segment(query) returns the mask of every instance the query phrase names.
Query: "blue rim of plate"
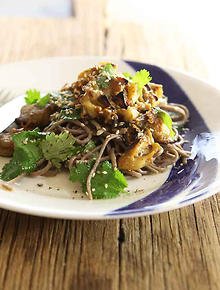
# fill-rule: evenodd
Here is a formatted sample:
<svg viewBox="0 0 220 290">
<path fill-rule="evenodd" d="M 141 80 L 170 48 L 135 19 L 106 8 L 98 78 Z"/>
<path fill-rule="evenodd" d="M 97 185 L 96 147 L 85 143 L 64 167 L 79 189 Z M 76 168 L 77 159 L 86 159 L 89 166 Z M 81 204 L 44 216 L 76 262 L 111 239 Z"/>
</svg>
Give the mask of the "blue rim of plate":
<svg viewBox="0 0 220 290">
<path fill-rule="evenodd" d="M 175 207 L 181 207 L 195 201 L 199 198 L 205 197 L 208 193 L 207 187 L 209 187 L 214 181 L 217 174 L 218 162 L 216 158 L 208 156 L 210 152 L 209 148 L 213 145 L 213 137 L 205 121 L 190 99 L 174 78 L 169 75 L 166 71 L 157 66 L 138 62 L 128 61 L 124 61 L 136 71 L 143 69 L 149 70 L 154 82 L 163 84 L 164 93 L 168 98 L 169 102 L 173 103 L 177 102 L 184 105 L 189 109 L 190 115 L 190 119 L 186 126 L 188 130 L 184 132 L 185 138 L 188 142 L 184 144 L 184 149 L 188 150 L 192 149 L 193 154 L 185 165 L 181 165 L 179 161 L 171 170 L 167 179 L 161 187 L 142 198 L 125 206 L 108 213 L 105 215 L 111 217 L 123 215 L 123 216 L 141 213 L 145 212 L 149 214 L 155 212 L 159 212 L 163 206 L 169 202 L 171 202 L 183 191 L 188 190 L 189 192 L 181 199 L 175 203 Z"/>
</svg>

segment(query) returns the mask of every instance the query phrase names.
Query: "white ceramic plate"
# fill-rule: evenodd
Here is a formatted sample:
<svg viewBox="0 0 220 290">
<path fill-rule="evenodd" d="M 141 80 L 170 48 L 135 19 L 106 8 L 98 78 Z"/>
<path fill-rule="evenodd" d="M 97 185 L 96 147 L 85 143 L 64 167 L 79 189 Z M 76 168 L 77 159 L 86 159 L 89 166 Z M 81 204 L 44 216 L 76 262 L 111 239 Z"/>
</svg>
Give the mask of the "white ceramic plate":
<svg viewBox="0 0 220 290">
<path fill-rule="evenodd" d="M 8 91 L 12 93 L 23 94 L 28 88 L 36 88 L 42 91 L 49 91 L 61 88 L 65 83 L 74 81 L 79 72 L 102 61 L 110 61 L 118 64 L 121 71 L 132 71 L 146 68 L 151 72 L 154 82 L 163 84 L 165 92 L 170 101 L 184 104 L 189 108 L 191 117 L 188 126 L 189 130 L 186 137 L 190 142 L 184 146 L 192 147 L 192 155 L 186 166 L 178 165 L 162 174 L 143 177 L 139 179 L 129 178 L 129 189 L 131 193 L 111 200 L 86 200 L 75 185 L 70 182 L 66 174 L 60 174 L 55 177 L 20 177 L 13 181 L 6 183 L 13 189 L 7 192 L 2 186 L 3 182 L 0 183 L 0 207 L 11 210 L 35 215 L 60 218 L 79 219 L 101 219 L 130 217 L 156 213 L 184 206 L 205 198 L 219 191 L 219 142 L 220 123 L 219 118 L 220 92 L 206 83 L 201 81 L 186 74 L 152 65 L 135 62 L 96 57 L 69 57 L 67 58 L 53 58 L 10 64 L 0 66 L 0 90 Z M 0 108 L 0 119 L 2 124 L 10 120 L 10 115 L 15 116 L 23 103 L 23 96 L 19 96 Z M 0 158 L 0 166 L 7 162 L 7 158 Z"/>
</svg>

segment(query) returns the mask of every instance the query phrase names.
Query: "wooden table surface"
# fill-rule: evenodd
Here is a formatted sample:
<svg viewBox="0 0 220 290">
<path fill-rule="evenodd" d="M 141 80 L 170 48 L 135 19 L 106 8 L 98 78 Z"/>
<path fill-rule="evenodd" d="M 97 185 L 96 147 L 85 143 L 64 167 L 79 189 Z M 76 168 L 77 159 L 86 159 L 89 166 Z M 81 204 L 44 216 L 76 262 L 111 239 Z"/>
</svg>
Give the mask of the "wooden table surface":
<svg viewBox="0 0 220 290">
<path fill-rule="evenodd" d="M 77 290 L 127 289 L 138 290 L 146 289 L 161 290 L 209 290 L 220 289 L 220 195 L 216 195 L 206 200 L 179 210 L 152 216 L 130 219 L 107 221 L 72 221 L 51 219 L 29 216 L 1 210 L 0 229 L 0 289 L 13 290 L 19 289 L 23 290 L 27 289 L 54 290 L 58 289 Z M 61 19 L 26 19 L 0 18 L 0 63 L 50 56 L 79 55 L 108 55 L 177 67 L 192 72 L 198 76 L 207 77 L 206 68 L 198 57 L 194 48 L 182 38 L 175 26 L 164 26 L 146 22 L 145 29 L 137 24 L 125 22 L 112 22 L 106 11 L 105 1 L 76 0 L 75 18 Z"/>
</svg>

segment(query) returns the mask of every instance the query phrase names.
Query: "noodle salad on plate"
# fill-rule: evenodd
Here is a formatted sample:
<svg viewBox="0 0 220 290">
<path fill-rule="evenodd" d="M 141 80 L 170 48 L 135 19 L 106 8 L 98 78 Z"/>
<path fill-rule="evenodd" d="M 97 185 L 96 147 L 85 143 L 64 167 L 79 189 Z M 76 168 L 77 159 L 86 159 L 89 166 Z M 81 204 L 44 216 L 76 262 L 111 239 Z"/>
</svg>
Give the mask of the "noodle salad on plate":
<svg viewBox="0 0 220 290">
<path fill-rule="evenodd" d="M 190 153 L 181 147 L 185 141 L 180 133 L 189 118 L 189 112 L 186 106 L 167 102 L 169 97 L 164 96 L 162 84 L 154 84 L 149 71 L 143 69 L 132 74 L 126 72 L 122 73 L 118 72 L 117 66 L 111 63 L 102 63 L 80 73 L 77 80 L 71 84 L 67 84 L 59 91 L 42 95 L 39 90 L 33 89 L 26 92 L 25 100 L 26 104 L 21 109 L 20 115 L 13 124 L 0 134 L 0 155 L 13 158 L 3 167 L 0 177 L 3 181 L 9 181 L 23 174 L 33 176 L 43 175 L 48 177 L 58 174 L 62 171 L 68 172 L 70 181 L 80 183 L 83 191 L 91 199 L 104 199 L 116 197 L 120 194 L 127 194 L 127 175 L 131 178 L 138 178 L 144 175 L 155 174 L 162 172 L 174 165 L 179 159 L 182 163 L 186 163 Z"/>
</svg>

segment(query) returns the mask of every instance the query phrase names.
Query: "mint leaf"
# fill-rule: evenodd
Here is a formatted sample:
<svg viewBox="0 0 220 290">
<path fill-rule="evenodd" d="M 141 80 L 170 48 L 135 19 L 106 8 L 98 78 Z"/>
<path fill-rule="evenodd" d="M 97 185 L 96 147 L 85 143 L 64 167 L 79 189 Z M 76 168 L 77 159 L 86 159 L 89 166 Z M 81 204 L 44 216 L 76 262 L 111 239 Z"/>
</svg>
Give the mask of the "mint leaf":
<svg viewBox="0 0 220 290">
<path fill-rule="evenodd" d="M 45 140 L 42 141 L 41 146 L 42 151 L 44 156 L 46 160 L 50 160 L 55 167 L 60 168 L 61 166 L 61 162 L 65 161 L 70 157 L 72 156 L 74 151 L 74 146 L 72 145 L 76 142 L 75 141 L 74 137 L 68 132 L 62 132 L 61 134 L 57 135 L 53 132 L 48 135 L 47 134 Z"/>
<path fill-rule="evenodd" d="M 116 197 L 118 196 L 121 191 L 122 193 L 127 186 L 127 183 L 126 179 L 122 173 L 118 169 L 114 170 L 110 162 L 106 161 L 101 163 L 98 167 L 95 175 L 91 181 L 91 185 L 93 197 L 95 199 L 104 199 Z M 83 192 L 86 192 L 86 181 L 90 171 L 95 161 L 91 161 L 86 163 L 82 162 L 79 163 L 74 167 L 70 170 L 70 180 L 73 182 L 79 181 L 81 183 Z"/>
</svg>

